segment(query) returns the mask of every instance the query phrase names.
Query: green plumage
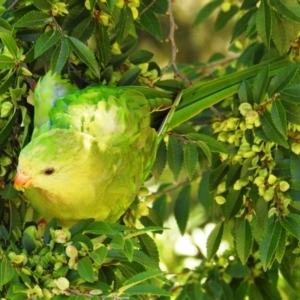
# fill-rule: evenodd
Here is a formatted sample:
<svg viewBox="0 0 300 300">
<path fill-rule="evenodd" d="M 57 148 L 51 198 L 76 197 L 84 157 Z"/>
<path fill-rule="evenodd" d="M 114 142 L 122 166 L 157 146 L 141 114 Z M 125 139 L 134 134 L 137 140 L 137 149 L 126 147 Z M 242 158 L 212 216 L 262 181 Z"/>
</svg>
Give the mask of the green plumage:
<svg viewBox="0 0 300 300">
<path fill-rule="evenodd" d="M 138 87 L 122 87 L 90 86 L 82 90 L 77 90 L 58 76 L 48 73 L 38 84 L 35 94 L 35 128 L 32 141 L 22 150 L 19 158 L 18 175 L 24 178 L 30 178 L 30 184 L 22 184 L 19 188 L 24 190 L 25 196 L 36 210 L 44 217 L 49 220 L 53 218 L 58 219 L 61 225 L 67 226 L 80 219 L 93 218 L 112 222 L 117 220 L 131 204 L 149 173 L 155 158 L 158 144 L 158 135 L 155 129 L 151 127 L 152 113 L 158 110 L 166 109 L 172 105 L 172 94 L 160 92 L 148 88 Z M 55 86 L 56 90 L 65 91 L 59 94 L 60 98 L 54 99 L 58 93 L 46 94 L 46 100 L 44 89 L 51 90 Z M 17 178 L 14 182 L 18 188 Z"/>
</svg>

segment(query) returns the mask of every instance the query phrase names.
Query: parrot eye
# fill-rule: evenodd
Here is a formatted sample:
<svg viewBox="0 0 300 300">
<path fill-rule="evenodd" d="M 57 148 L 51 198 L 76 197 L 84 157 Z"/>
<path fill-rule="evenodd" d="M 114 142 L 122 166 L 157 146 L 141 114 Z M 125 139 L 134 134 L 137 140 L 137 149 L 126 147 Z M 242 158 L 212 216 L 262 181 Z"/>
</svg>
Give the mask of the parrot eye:
<svg viewBox="0 0 300 300">
<path fill-rule="evenodd" d="M 55 169 L 51 167 L 46 169 L 45 168 L 44 173 L 45 175 L 49 175 L 53 174 L 55 170 L 53 170 Z"/>
</svg>

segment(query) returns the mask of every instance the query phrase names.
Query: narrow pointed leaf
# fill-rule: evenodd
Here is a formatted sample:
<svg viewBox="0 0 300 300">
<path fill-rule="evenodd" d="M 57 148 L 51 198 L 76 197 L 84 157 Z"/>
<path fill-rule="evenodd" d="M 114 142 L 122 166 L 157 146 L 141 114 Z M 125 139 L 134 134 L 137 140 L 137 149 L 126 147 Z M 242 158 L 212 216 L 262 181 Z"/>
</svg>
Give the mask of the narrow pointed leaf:
<svg viewBox="0 0 300 300">
<path fill-rule="evenodd" d="M 210 136 L 204 134 L 196 133 L 190 133 L 186 135 L 186 138 L 195 141 L 201 141 L 207 144 L 207 145 L 210 149 L 212 152 L 225 153 L 229 153 L 229 152 L 226 146 L 222 143 L 218 141 L 214 138 Z"/>
<path fill-rule="evenodd" d="M 194 172 L 195 172 L 198 160 L 198 153 L 196 148 L 193 143 L 189 143 L 184 146 L 184 162 L 186 170 L 187 170 L 188 176 L 190 180 L 193 178 Z"/>
<path fill-rule="evenodd" d="M 72 31 L 72 36 L 83 42 L 87 41 L 90 38 L 94 31 L 95 27 L 95 22 L 94 18 L 88 17 L 87 17 L 78 24 Z"/>
<path fill-rule="evenodd" d="M 152 258 L 152 260 L 157 262 L 158 264 L 159 262 L 159 253 L 155 241 L 146 233 L 143 234 L 138 236 L 138 240 L 141 247 L 141 250 L 151 258 Z"/>
<path fill-rule="evenodd" d="M 162 173 L 165 168 L 167 160 L 167 148 L 165 143 L 164 140 L 162 140 L 159 146 L 157 151 L 156 156 L 155 162 L 152 169 L 152 173 L 154 176 L 156 181 L 159 179 Z"/>
<path fill-rule="evenodd" d="M 288 50 L 289 44 L 289 43 L 285 29 L 282 23 L 282 19 L 281 18 L 277 12 L 274 12 L 273 14 L 272 29 L 272 39 L 276 47 L 281 55 L 282 55 Z"/>
<path fill-rule="evenodd" d="M 171 293 L 158 287 L 151 285 L 137 285 L 127 289 L 125 292 L 126 294 L 135 296 L 138 295 L 155 295 L 165 297 L 170 297 L 171 295 Z"/>
<path fill-rule="evenodd" d="M 99 77 L 99 68 L 98 63 L 95 58 L 94 54 L 84 43 L 77 39 L 73 37 L 68 37 L 71 47 L 82 62 L 86 64 L 97 77 Z"/>
<path fill-rule="evenodd" d="M 282 227 L 281 223 L 276 221 L 271 223 L 270 223 L 261 241 L 260 240 L 259 251 L 264 270 L 266 270 L 270 267 L 278 244 L 280 239 Z"/>
<path fill-rule="evenodd" d="M 53 52 L 51 58 L 51 70 L 56 73 L 60 73 L 63 68 L 65 65 L 69 56 L 70 48 L 69 50 L 69 45 L 66 39 L 62 39 L 60 43 L 58 44 L 56 48 Z"/>
<path fill-rule="evenodd" d="M 229 220 L 233 218 L 237 214 L 241 207 L 243 203 L 243 193 L 242 195 L 241 191 L 237 191 L 233 189 L 230 189 L 228 193 L 225 198 L 226 198 L 226 201 L 222 207 L 226 220 Z"/>
<path fill-rule="evenodd" d="M 15 66 L 15 60 L 12 58 L 5 55 L 0 54 L 0 69 L 13 69 Z"/>
<path fill-rule="evenodd" d="M 260 103 L 263 99 L 265 95 L 266 90 L 268 85 L 269 79 L 269 67 L 268 65 L 261 69 L 255 78 L 253 88 L 254 103 Z"/>
<path fill-rule="evenodd" d="M 286 232 L 288 232 L 299 240 L 300 240 L 300 225 L 295 218 L 290 217 L 290 215 L 288 215 L 280 220 L 281 225 L 288 231 Z"/>
<path fill-rule="evenodd" d="M 294 22 L 300 23 L 300 7 L 299 2 L 295 1 L 285 0 L 270 0 L 270 5 L 274 7 L 276 11 L 280 12 L 284 17 Z"/>
<path fill-rule="evenodd" d="M 232 34 L 231 42 L 247 31 L 248 25 L 249 22 L 251 18 L 256 11 L 256 9 L 252 9 L 248 11 L 240 18 L 239 18 L 235 24 Z"/>
<path fill-rule="evenodd" d="M 173 174 L 175 181 L 177 181 L 182 167 L 183 161 L 183 151 L 182 146 L 178 140 L 175 136 L 171 135 L 169 138 L 168 149 L 167 155 L 169 167 Z"/>
<path fill-rule="evenodd" d="M 193 26 L 196 26 L 200 24 L 208 17 L 212 14 L 215 9 L 219 8 L 222 3 L 222 1 L 220 0 L 216 0 L 208 3 L 200 10 L 196 16 L 195 20 L 194 21 Z"/>
<path fill-rule="evenodd" d="M 279 92 L 288 85 L 288 84 L 295 76 L 299 71 L 299 64 L 295 64 L 284 68 L 276 75 L 271 79 L 268 89 L 268 92 L 269 96 L 273 96 L 275 94 Z"/>
<path fill-rule="evenodd" d="M 236 239 L 236 247 L 238 256 L 243 264 L 245 265 L 252 251 L 253 239 L 251 227 L 248 221 L 249 220 L 244 219 L 240 224 L 237 231 L 235 241 Z"/>
<path fill-rule="evenodd" d="M 117 84 L 119 86 L 125 86 L 132 85 L 135 83 L 139 76 L 141 72 L 141 70 L 139 67 L 135 67 L 128 70 L 124 73 L 120 79 Z"/>
<path fill-rule="evenodd" d="M 235 15 L 239 9 L 237 5 L 233 4 L 231 4 L 230 9 L 227 11 L 220 10 L 217 16 L 217 18 L 214 25 L 214 29 L 217 31 L 223 29 L 226 25 Z"/>
<path fill-rule="evenodd" d="M 300 96 L 299 98 L 300 92 L 300 85 L 298 84 L 299 85 L 295 85 L 287 87 L 283 90 L 280 93 L 281 98 L 286 101 L 296 104 L 300 104 Z"/>
<path fill-rule="evenodd" d="M 218 250 L 222 239 L 224 228 L 224 222 L 220 222 L 220 223 L 215 226 L 215 227 L 211 232 L 208 237 L 206 245 L 207 251 L 207 259 L 210 260 L 211 260 Z"/>
<path fill-rule="evenodd" d="M 108 35 L 107 30 L 104 25 L 99 24 L 98 27 L 98 37 L 97 41 L 100 54 L 100 60 L 103 64 L 105 66 L 107 65 L 111 58 L 111 50 L 109 37 Z"/>
<path fill-rule="evenodd" d="M 10 53 L 15 59 L 18 55 L 18 48 L 15 40 L 11 35 L 11 34 L 1 32 L 0 35 L 0 37 L 3 43 L 7 49 Z"/>
<path fill-rule="evenodd" d="M 286 148 L 289 148 L 289 145 L 287 141 L 283 135 L 277 130 L 276 126 L 272 121 L 271 115 L 270 112 L 266 111 L 260 116 L 260 122 L 261 120 L 263 130 L 266 135 L 270 141 L 272 141 Z"/>
<path fill-rule="evenodd" d="M 270 46 L 271 37 L 272 21 L 272 15 L 271 17 L 272 12 L 269 5 L 267 0 L 262 0 L 259 7 L 257 12 L 256 25 L 258 34 L 260 35 L 265 45 L 269 48 Z"/>
<path fill-rule="evenodd" d="M 271 117 L 274 125 L 275 123 L 276 125 L 276 127 L 277 129 L 284 138 L 287 139 L 287 122 L 286 113 L 284 108 L 280 100 L 276 100 L 274 101 L 273 101 L 271 109 Z"/>
<path fill-rule="evenodd" d="M 0 287 L 1 287 L 10 281 L 13 277 L 15 272 L 13 267 L 12 267 L 10 259 L 9 259 L 5 256 L 3 256 L 0 262 Z"/>
<path fill-rule="evenodd" d="M 58 30 L 53 30 L 44 33 L 40 35 L 35 44 L 34 49 L 34 57 L 36 58 L 38 57 L 47 50 L 51 47 L 57 43 L 61 35 Z"/>
<path fill-rule="evenodd" d="M 288 237 L 287 232 L 283 226 L 281 233 L 280 239 L 279 240 L 278 245 L 276 249 L 275 257 L 279 264 L 280 263 L 281 263 L 286 250 L 287 242 L 288 241 L 287 238 Z"/>
<path fill-rule="evenodd" d="M 253 93 L 252 87 L 251 86 L 248 81 L 243 81 L 240 86 L 239 89 L 238 95 L 241 102 L 246 102 L 251 104 L 252 105 L 254 104 Z"/>
<path fill-rule="evenodd" d="M 197 140 L 199 141 L 195 141 L 195 145 L 199 147 L 202 151 L 206 157 L 208 162 L 208 165 L 211 165 L 212 161 L 212 155 L 211 150 L 207 144 L 205 142 L 201 141 Z"/>
<path fill-rule="evenodd" d="M 186 228 L 188 220 L 190 208 L 190 204 L 191 200 L 190 201 L 191 186 L 189 185 L 185 185 L 181 190 L 178 195 L 175 203 L 174 214 L 177 224 L 182 235 L 185 233 Z"/>
<path fill-rule="evenodd" d="M 47 13 L 42 12 L 38 11 L 31 11 L 25 15 L 18 20 L 14 25 L 14 27 L 33 27 L 48 24 L 52 22 L 53 21 L 53 17 Z"/>
<path fill-rule="evenodd" d="M 142 27 L 157 39 L 157 40 L 161 41 L 162 39 L 162 31 L 160 23 L 157 17 L 153 11 L 149 9 L 148 9 L 140 16 L 140 20 Z"/>
</svg>

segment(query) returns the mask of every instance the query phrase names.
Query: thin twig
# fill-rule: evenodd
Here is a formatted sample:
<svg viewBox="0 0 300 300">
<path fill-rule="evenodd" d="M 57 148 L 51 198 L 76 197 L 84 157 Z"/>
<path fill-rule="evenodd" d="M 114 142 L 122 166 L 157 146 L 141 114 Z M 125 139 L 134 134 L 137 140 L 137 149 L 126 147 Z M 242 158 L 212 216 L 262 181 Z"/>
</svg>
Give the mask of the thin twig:
<svg viewBox="0 0 300 300">
<path fill-rule="evenodd" d="M 176 58 L 178 51 L 178 49 L 175 42 L 175 32 L 178 28 L 175 22 L 173 14 L 173 1 L 175 0 L 168 0 L 168 7 L 167 16 L 169 16 L 170 26 L 170 31 L 167 39 L 165 41 L 170 42 L 172 50 L 171 54 L 171 58 L 169 62 L 166 67 L 162 69 L 162 76 L 166 73 L 168 69 L 172 68 L 174 72 L 174 77 L 178 77 L 184 81 L 188 86 L 192 86 L 191 80 L 190 82 L 185 75 L 180 72 L 177 66 L 176 62 Z"/>
</svg>

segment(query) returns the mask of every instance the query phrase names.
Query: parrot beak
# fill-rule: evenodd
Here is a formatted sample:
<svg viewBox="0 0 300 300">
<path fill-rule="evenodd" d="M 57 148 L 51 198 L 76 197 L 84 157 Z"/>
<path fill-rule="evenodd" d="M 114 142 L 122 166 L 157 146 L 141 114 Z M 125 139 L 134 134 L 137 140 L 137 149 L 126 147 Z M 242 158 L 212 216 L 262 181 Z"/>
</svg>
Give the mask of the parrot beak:
<svg viewBox="0 0 300 300">
<path fill-rule="evenodd" d="M 14 185 L 17 190 L 22 190 L 23 188 L 27 188 L 32 187 L 32 180 L 30 176 L 23 174 L 18 171 L 16 175 L 15 176 L 14 181 Z"/>
</svg>

